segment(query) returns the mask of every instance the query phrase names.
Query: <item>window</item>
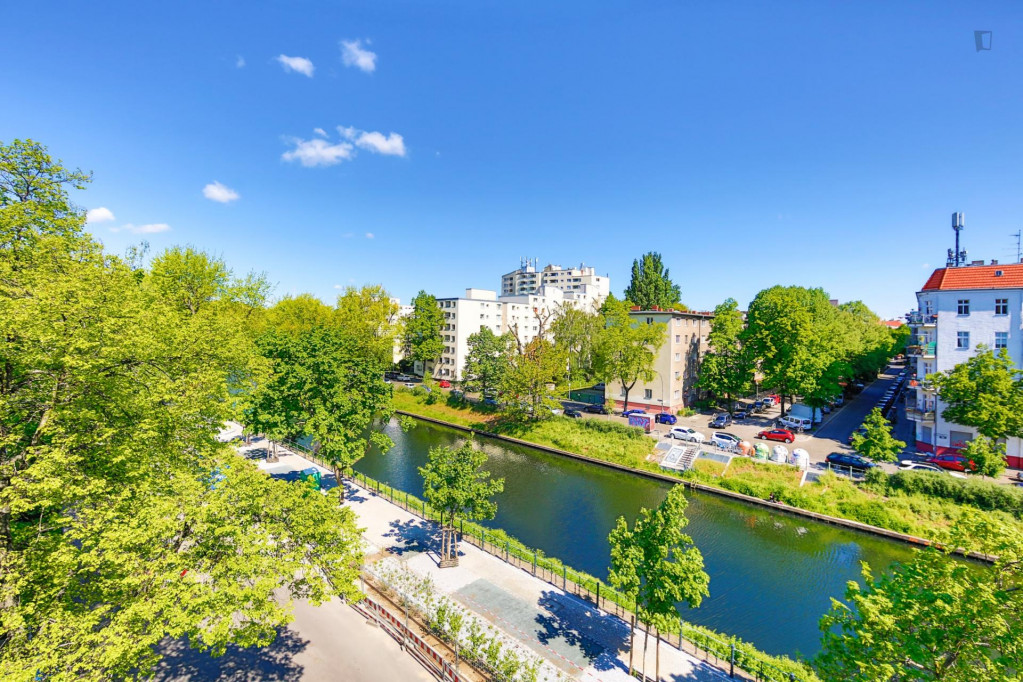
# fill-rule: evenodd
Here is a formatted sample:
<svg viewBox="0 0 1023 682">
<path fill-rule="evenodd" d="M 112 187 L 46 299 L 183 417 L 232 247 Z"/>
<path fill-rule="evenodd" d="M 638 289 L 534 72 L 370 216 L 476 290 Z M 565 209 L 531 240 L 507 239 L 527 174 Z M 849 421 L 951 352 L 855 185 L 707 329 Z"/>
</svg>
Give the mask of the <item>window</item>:
<svg viewBox="0 0 1023 682">
<path fill-rule="evenodd" d="M 680 343 L 681 339 L 681 335 L 675 335 L 675 343 Z"/>
<path fill-rule="evenodd" d="M 681 326 L 681 319 L 679 318 L 675 318 L 675 326 Z"/>
<path fill-rule="evenodd" d="M 996 349 L 1007 348 L 1008 336 L 1008 332 L 996 332 L 995 335 L 994 348 Z"/>
<path fill-rule="evenodd" d="M 929 315 L 933 314 L 932 303 L 930 300 L 924 302 L 924 314 Z"/>
<path fill-rule="evenodd" d="M 673 396 L 676 400 L 677 399 L 680 397 L 680 390 L 676 389 L 674 392 Z"/>
<path fill-rule="evenodd" d="M 995 315 L 1008 315 L 1008 299 L 1002 299 L 995 299 Z"/>
<path fill-rule="evenodd" d="M 652 325 L 654 321 L 655 320 L 651 317 L 647 317 L 646 320 L 646 322 L 648 325 Z"/>
<path fill-rule="evenodd" d="M 652 398 L 652 389 L 645 389 L 644 392 L 644 399 L 647 400 L 651 400 Z"/>
<path fill-rule="evenodd" d="M 680 371 L 676 371 L 675 370 L 674 375 L 675 380 L 678 380 L 680 377 L 681 372 Z"/>
<path fill-rule="evenodd" d="M 624 398 L 626 394 L 626 392 L 624 386 L 622 386 L 620 390 L 620 396 Z"/>
<path fill-rule="evenodd" d="M 970 307 L 968 299 L 959 299 L 957 305 L 957 315 L 970 315 Z"/>
<path fill-rule="evenodd" d="M 675 361 L 680 361 L 681 357 L 681 354 L 679 353 L 675 353 L 675 358 L 674 356 Z"/>
<path fill-rule="evenodd" d="M 969 332 L 959 331 L 961 332 L 957 332 L 957 349 L 969 349 L 970 345 L 969 338 Z"/>
</svg>

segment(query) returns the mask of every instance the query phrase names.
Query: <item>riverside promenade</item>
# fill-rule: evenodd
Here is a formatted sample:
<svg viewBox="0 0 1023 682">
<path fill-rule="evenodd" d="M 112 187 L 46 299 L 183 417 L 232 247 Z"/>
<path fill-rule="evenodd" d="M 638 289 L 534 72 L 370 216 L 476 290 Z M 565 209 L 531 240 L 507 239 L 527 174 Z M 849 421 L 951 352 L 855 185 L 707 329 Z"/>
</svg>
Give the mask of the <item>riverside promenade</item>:
<svg viewBox="0 0 1023 682">
<path fill-rule="evenodd" d="M 393 556 L 412 573 L 431 578 L 438 593 L 453 599 L 506 636 L 545 661 L 544 670 L 556 672 L 543 677 L 591 681 L 626 682 L 631 679 L 628 674 L 629 626 L 622 620 L 465 542 L 460 543 L 460 564 L 456 567 L 440 569 L 437 564 L 439 540 L 436 524 L 421 519 L 356 484 L 346 480 L 346 503 L 356 514 L 368 546 L 366 555 Z M 719 682 L 729 679 L 727 674 L 695 657 L 663 643 L 660 648 L 660 678 L 674 682 Z M 334 487 L 333 474 L 299 455 L 278 445 L 279 463 L 268 463 L 259 456 L 268 444 L 262 440 L 238 449 L 243 454 L 258 461 L 258 466 L 272 476 L 287 478 L 313 466 L 323 473 L 325 487 Z M 646 676 L 654 680 L 655 649 L 652 637 L 646 655 Z M 637 633 L 634 667 L 642 669 L 642 632 Z"/>
</svg>

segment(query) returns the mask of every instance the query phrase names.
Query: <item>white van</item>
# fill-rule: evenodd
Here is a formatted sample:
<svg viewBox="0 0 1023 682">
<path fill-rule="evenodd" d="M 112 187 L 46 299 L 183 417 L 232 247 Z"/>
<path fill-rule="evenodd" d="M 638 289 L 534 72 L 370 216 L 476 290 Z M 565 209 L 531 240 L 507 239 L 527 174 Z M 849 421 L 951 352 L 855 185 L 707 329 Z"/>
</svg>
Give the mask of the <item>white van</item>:
<svg viewBox="0 0 1023 682">
<path fill-rule="evenodd" d="M 779 424 L 784 427 L 799 432 L 811 429 L 812 427 L 812 420 L 808 417 L 803 417 L 788 415 L 779 420 Z"/>
</svg>

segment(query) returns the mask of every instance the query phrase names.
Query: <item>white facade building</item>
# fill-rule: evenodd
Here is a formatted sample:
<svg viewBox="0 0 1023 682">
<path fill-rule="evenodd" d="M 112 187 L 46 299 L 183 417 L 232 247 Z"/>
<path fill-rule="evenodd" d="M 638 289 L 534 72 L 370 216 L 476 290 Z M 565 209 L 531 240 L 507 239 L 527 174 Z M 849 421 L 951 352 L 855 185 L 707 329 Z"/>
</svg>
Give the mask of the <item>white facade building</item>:
<svg viewBox="0 0 1023 682">
<path fill-rule="evenodd" d="M 610 293 L 609 277 L 597 275 L 594 268 L 582 264 L 577 268 L 563 268 L 558 265 L 549 264 L 541 270 L 537 269 L 535 261 L 524 263 L 519 269 L 502 276 L 501 297 L 535 294 L 543 287 L 561 289 L 567 304 L 589 310 L 600 306 Z"/>
<path fill-rule="evenodd" d="M 437 300 L 444 317 L 441 334 L 445 347 L 438 361 L 430 364 L 428 368 L 434 378 L 460 382 L 466 358 L 469 352 L 468 337 L 487 326 L 496 335 L 512 333 L 525 345 L 539 334 L 540 323 L 537 314 L 546 315 L 555 314 L 565 302 L 561 289 L 541 287 L 536 293 L 498 297 L 495 291 L 471 288 L 467 289 L 464 297 L 442 298 Z"/>
<path fill-rule="evenodd" d="M 1023 368 L 1023 264 L 998 265 L 994 260 L 989 266 L 980 261 L 972 265 L 935 270 L 917 296 L 919 309 L 906 316 L 913 333 L 906 353 L 915 364 L 915 380 L 907 394 L 907 415 L 916 422 L 916 445 L 919 450 L 939 453 L 956 452 L 976 436 L 976 429 L 946 421 L 941 415 L 946 406 L 927 385 L 926 378 L 931 374 L 948 370 L 976 355 L 979 344 L 994 349 L 1005 348 L 1016 368 Z M 1009 466 L 1019 468 L 1023 463 L 1023 444 L 1019 438 L 1010 438 L 1005 445 Z"/>
</svg>

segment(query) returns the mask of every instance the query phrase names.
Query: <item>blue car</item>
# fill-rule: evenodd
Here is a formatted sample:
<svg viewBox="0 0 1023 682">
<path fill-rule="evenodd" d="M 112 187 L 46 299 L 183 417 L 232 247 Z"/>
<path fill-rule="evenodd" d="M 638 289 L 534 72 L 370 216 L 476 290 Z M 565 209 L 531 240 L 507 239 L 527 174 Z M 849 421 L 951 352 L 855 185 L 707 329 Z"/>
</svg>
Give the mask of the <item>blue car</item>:
<svg viewBox="0 0 1023 682">
<path fill-rule="evenodd" d="M 677 417 L 669 413 L 663 412 L 657 414 L 655 418 L 655 422 L 660 423 L 671 425 L 675 425 L 677 422 Z"/>
<path fill-rule="evenodd" d="M 642 409 L 631 409 L 623 412 L 622 415 L 624 417 L 628 417 L 632 415 L 642 415 L 646 414 L 646 411 Z"/>
<path fill-rule="evenodd" d="M 483 400 L 483 404 L 486 405 L 495 407 L 500 406 L 498 402 L 495 398 L 488 397 Z"/>
</svg>

